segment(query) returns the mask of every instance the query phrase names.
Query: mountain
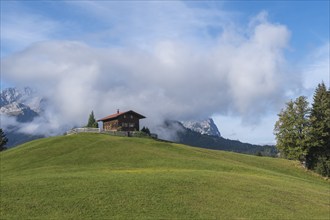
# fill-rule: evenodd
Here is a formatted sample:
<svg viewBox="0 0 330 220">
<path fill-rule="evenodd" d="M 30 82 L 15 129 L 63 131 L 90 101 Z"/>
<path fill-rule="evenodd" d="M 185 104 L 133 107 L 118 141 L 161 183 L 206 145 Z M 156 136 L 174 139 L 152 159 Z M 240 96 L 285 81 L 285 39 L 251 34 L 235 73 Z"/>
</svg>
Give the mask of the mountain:
<svg viewBox="0 0 330 220">
<path fill-rule="evenodd" d="M 0 107 L 1 105 L 0 112 L 1 114 L 5 114 L 10 116 L 14 116 L 25 115 L 23 122 L 32 121 L 34 117 L 37 117 L 42 110 L 41 106 L 45 100 L 39 97 L 38 97 L 34 91 L 28 87 L 23 88 L 25 89 L 12 88 L 8 88 L 1 91 L 0 96 Z"/>
<path fill-rule="evenodd" d="M 26 99 L 32 92 L 33 91 L 29 88 L 27 87 L 22 90 L 20 90 L 16 88 L 8 88 L 1 91 L 0 97 L 0 101 L 1 107 L 3 107 L 13 102 L 21 101 L 22 100 Z"/>
<path fill-rule="evenodd" d="M 12 103 L 19 103 L 29 107 L 29 108 L 37 113 L 41 111 L 41 105 L 43 101 L 43 99 L 37 96 L 36 92 L 31 89 L 32 88 L 26 87 L 22 89 L 14 88 L 7 88 L 1 91 L 0 97 L 0 101 L 1 109 L 7 109 L 7 105 L 9 105 Z"/>
<path fill-rule="evenodd" d="M 0 96 L 0 116 L 4 117 L 4 116 L 15 119 L 13 120 L 18 122 L 12 125 L 7 125 L 4 129 L 6 135 L 9 141 L 5 147 L 10 147 L 35 139 L 42 137 L 44 136 L 39 135 L 31 135 L 18 132 L 19 128 L 27 123 L 32 122 L 36 117 L 40 116 L 40 114 L 43 110 L 42 106 L 44 105 L 45 101 L 44 99 L 39 97 L 31 88 L 27 87 L 22 89 L 14 88 L 8 88 L 1 91 Z"/>
<path fill-rule="evenodd" d="M 275 158 L 262 157 L 196 148 L 174 143 L 168 143 L 146 138 L 117 137 L 103 134 L 75 134 L 66 136 L 59 136 L 32 141 L 0 153 L 1 186 L 0 191 L 1 196 L 0 219 L 329 219 L 329 182 L 303 169 L 299 162 Z"/>
<path fill-rule="evenodd" d="M 166 120 L 162 126 L 161 133 L 171 133 L 171 136 L 164 137 L 166 138 L 164 139 L 192 146 L 210 149 L 219 150 L 230 151 L 240 153 L 256 155 L 257 154 L 265 156 L 270 156 L 274 157 L 277 153 L 275 146 L 267 145 L 262 146 L 260 145 L 255 145 L 247 143 L 243 143 L 239 141 L 227 139 L 220 136 L 211 135 L 203 134 L 202 135 L 200 131 L 198 132 L 184 126 L 181 122 L 177 121 L 170 120 Z M 159 136 L 162 138 L 162 135 Z"/>
<path fill-rule="evenodd" d="M 221 137 L 221 135 L 219 131 L 212 118 L 209 118 L 205 120 L 195 121 L 181 121 L 181 122 L 184 127 L 196 132 L 197 132 L 203 135 L 208 135 L 217 137 Z"/>
<path fill-rule="evenodd" d="M 249 144 L 223 138 L 213 120 L 210 117 L 209 119 L 197 121 L 184 121 L 186 122 L 172 121 L 168 120 L 159 129 L 153 132 L 159 133 L 159 137 L 163 139 L 193 146 L 212 149 L 230 151 L 248 154 L 261 154 L 267 156 L 276 156 L 276 150 L 274 146 L 262 146 Z M 19 123 L 15 125 L 9 125 L 4 130 L 9 140 L 6 147 L 11 147 L 35 139 L 43 137 L 42 135 L 32 135 L 18 132 L 19 126 L 23 126 L 32 121 L 44 111 L 43 107 L 46 103 L 45 99 L 40 97 L 30 88 L 27 87 L 23 89 L 10 88 L 3 90 L 0 95 L 1 106 L 0 110 L 0 114 L 14 118 Z"/>
<path fill-rule="evenodd" d="M 0 114 L 4 114 L 9 116 L 13 116 L 16 117 L 17 121 L 20 122 L 32 122 L 35 117 L 39 116 L 39 114 L 28 106 L 24 104 L 17 102 L 13 102 L 11 103 L 6 105 L 0 108 Z"/>
</svg>

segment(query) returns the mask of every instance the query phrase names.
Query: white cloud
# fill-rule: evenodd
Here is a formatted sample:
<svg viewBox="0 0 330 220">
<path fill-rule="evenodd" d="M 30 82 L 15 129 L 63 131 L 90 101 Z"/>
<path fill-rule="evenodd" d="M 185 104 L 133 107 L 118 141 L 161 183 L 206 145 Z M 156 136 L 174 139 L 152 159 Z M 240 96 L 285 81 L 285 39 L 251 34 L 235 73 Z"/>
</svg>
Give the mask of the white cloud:
<svg viewBox="0 0 330 220">
<path fill-rule="evenodd" d="M 61 129 L 76 125 L 83 125 L 92 108 L 99 118 L 113 112 L 118 108 L 125 110 L 133 109 L 144 114 L 149 118 L 145 121 L 151 125 L 155 125 L 165 118 L 180 119 L 186 119 L 206 117 L 217 113 L 222 114 L 229 113 L 241 116 L 246 122 L 255 123 L 271 109 L 277 108 L 281 101 L 283 84 L 280 83 L 283 76 L 283 51 L 286 47 L 289 37 L 289 32 L 285 26 L 270 23 L 264 20 L 251 26 L 243 36 L 232 29 L 228 30 L 235 41 L 222 37 L 227 34 L 227 30 L 215 40 L 211 40 L 212 47 L 197 44 L 181 39 L 161 39 L 155 38 L 155 42 L 150 42 L 149 48 L 127 46 L 119 48 L 110 48 L 102 49 L 93 47 L 81 42 L 65 41 L 51 41 L 36 43 L 23 51 L 15 54 L 2 60 L 2 69 L 4 78 L 9 82 L 23 86 L 28 85 L 36 89 L 49 100 L 49 110 L 52 114 L 47 116 L 42 127 L 45 130 Z M 32 125 L 27 130 L 36 131 L 41 127 Z M 43 123 L 41 120 L 34 123 Z"/>
<path fill-rule="evenodd" d="M 234 15 L 225 11 L 218 5 L 210 7 L 194 7 L 194 3 L 178 2 L 131 2 L 127 4 L 110 1 L 66 1 L 56 4 L 62 13 L 73 12 L 74 16 L 62 16 L 66 19 L 53 20 L 44 12 L 34 13 L 8 14 L 1 19 L 2 29 L 1 37 L 7 48 L 21 51 L 2 59 L 1 66 L 2 77 L 9 84 L 20 86 L 28 85 L 39 90 L 40 94 L 48 99 L 47 111 L 39 118 L 21 130 L 28 133 L 45 132 L 49 134 L 59 133 L 73 126 L 85 124 L 89 113 L 93 109 L 98 118 L 112 113 L 118 108 L 125 110 L 133 109 L 149 117 L 143 123 L 150 126 L 158 124 L 165 118 L 182 120 L 208 117 L 215 114 L 230 115 L 243 120 L 246 126 L 254 126 L 267 114 L 278 110 L 283 102 L 285 92 L 296 83 L 295 75 L 288 77 L 283 53 L 289 43 L 290 31 L 283 25 L 275 24 L 268 21 L 267 12 L 262 12 L 251 19 L 246 28 L 233 23 Z M 220 130 L 224 133 L 224 129 L 220 121 Z M 53 39 L 75 39 L 59 41 Z"/>
</svg>

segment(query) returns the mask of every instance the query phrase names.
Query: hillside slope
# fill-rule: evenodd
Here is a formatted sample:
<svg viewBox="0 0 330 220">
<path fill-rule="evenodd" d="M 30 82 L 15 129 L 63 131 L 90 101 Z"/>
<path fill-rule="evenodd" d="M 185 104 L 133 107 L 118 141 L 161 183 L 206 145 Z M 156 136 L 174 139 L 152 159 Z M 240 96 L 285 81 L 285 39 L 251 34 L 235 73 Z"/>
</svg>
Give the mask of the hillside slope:
<svg viewBox="0 0 330 220">
<path fill-rule="evenodd" d="M 31 218 L 50 219 L 119 218 L 123 219 L 142 218 L 151 218 L 208 219 L 212 218 L 225 219 L 241 218 L 260 219 L 329 219 L 330 183 L 300 168 L 297 163 L 281 159 L 258 157 L 227 152 L 215 151 L 156 141 L 151 139 L 116 137 L 99 134 L 80 134 L 74 135 L 48 138 L 33 141 L 1 153 L 1 194 L 0 219 L 24 219 Z"/>
</svg>

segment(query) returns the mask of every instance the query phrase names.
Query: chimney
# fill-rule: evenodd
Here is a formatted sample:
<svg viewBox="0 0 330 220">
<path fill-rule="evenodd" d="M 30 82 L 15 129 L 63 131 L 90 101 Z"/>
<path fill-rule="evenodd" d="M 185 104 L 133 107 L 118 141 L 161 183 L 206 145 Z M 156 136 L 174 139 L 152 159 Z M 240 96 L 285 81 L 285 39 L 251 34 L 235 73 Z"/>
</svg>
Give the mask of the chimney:
<svg viewBox="0 0 330 220">
<path fill-rule="evenodd" d="M 117 109 L 117 114 L 119 114 L 119 109 Z"/>
</svg>

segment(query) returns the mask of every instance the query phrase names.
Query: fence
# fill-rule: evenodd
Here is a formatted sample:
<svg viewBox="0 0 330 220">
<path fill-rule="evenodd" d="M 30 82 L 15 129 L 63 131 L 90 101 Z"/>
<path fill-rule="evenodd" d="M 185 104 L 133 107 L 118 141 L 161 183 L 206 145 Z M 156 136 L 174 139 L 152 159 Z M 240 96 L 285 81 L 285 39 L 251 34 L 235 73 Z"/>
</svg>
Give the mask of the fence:
<svg viewBox="0 0 330 220">
<path fill-rule="evenodd" d="M 106 131 L 102 130 L 104 131 L 100 131 L 100 133 L 107 134 L 115 136 L 121 136 L 128 137 L 132 136 L 129 134 L 133 132 L 121 131 Z"/>
<path fill-rule="evenodd" d="M 83 133 L 99 133 L 101 132 L 100 128 L 74 128 L 66 132 L 66 134 L 70 134 Z"/>
<path fill-rule="evenodd" d="M 102 130 L 99 128 L 75 128 L 66 132 L 67 135 L 71 134 L 84 133 L 99 133 L 106 134 L 114 136 L 133 137 L 150 137 L 156 139 L 157 139 L 158 135 L 156 134 L 151 134 L 149 135 L 143 132 L 139 131 L 106 131 Z"/>
</svg>

